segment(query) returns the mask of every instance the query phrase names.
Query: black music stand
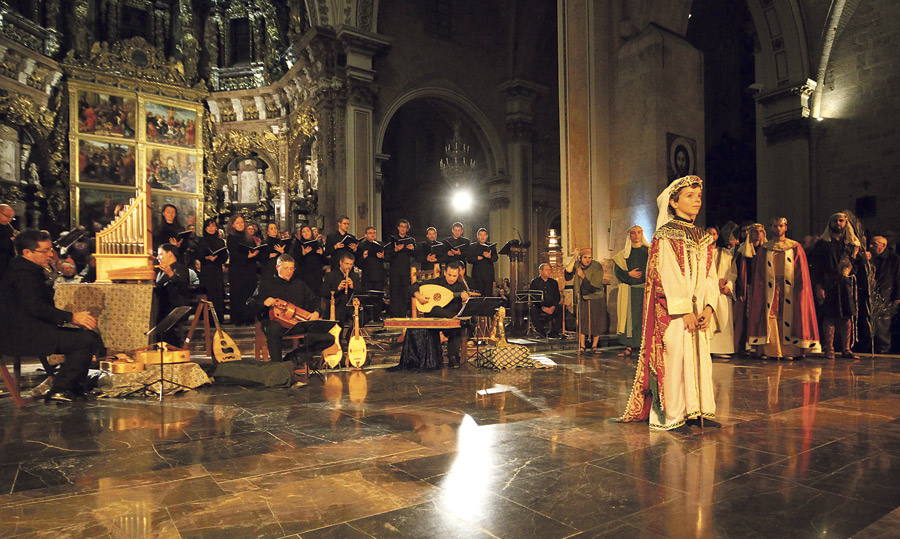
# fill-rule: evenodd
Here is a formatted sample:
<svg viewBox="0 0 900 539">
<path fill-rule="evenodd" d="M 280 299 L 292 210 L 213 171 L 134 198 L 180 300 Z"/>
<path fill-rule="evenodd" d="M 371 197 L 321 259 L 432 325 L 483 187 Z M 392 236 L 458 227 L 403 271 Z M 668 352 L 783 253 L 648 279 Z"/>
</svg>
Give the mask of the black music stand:
<svg viewBox="0 0 900 539">
<path fill-rule="evenodd" d="M 543 291 L 539 290 L 524 290 L 515 292 L 515 302 L 519 304 L 528 304 L 528 325 L 525 337 L 531 337 L 538 336 L 544 338 L 537 330 L 533 323 L 531 313 L 532 307 L 536 304 L 540 305 L 543 301 Z"/>
<path fill-rule="evenodd" d="M 361 309 L 368 307 L 374 308 L 379 300 L 383 303 L 384 292 L 382 291 L 371 290 L 363 293 L 356 293 L 352 294 L 347 303 L 347 307 L 353 308 L 353 299 L 355 298 L 359 300 Z M 364 336 L 364 338 L 368 337 L 372 345 L 383 351 L 385 350 L 384 344 L 374 341 L 363 325 L 365 324 L 360 324 L 360 329 Z"/>
<path fill-rule="evenodd" d="M 302 321 L 298 322 L 284 333 L 283 337 L 302 335 L 310 333 L 320 333 L 324 335 L 328 335 L 330 330 L 339 323 L 331 320 L 311 320 L 309 321 Z M 312 373 L 320 378 L 324 382 L 324 378 L 314 362 L 310 367 L 309 354 L 309 339 L 304 338 L 304 351 L 307 357 L 305 363 Z"/>
<path fill-rule="evenodd" d="M 460 319 L 480 316 L 493 317 L 503 304 L 503 298 L 497 297 L 469 297 L 455 317 Z M 475 338 L 475 347 L 476 345 L 475 357 L 479 357 L 480 351 L 479 340 Z M 471 357 L 467 357 L 466 362 L 470 361 Z"/>
<path fill-rule="evenodd" d="M 192 388 L 165 378 L 164 373 L 164 354 L 168 345 L 164 342 L 153 344 L 159 351 L 159 357 L 160 377 L 152 382 L 143 384 L 142 387 L 125 394 L 124 398 L 139 392 L 148 390 L 152 386 L 158 383 L 160 384 L 159 393 L 159 401 L 162 402 L 164 391 L 164 383 L 168 383 L 174 386 L 189 390 Z M 191 311 L 191 306 L 183 306 L 175 308 L 161 321 L 156 326 L 145 333 L 148 336 L 155 336 L 160 335 L 166 332 L 178 323 L 185 315 Z"/>
</svg>

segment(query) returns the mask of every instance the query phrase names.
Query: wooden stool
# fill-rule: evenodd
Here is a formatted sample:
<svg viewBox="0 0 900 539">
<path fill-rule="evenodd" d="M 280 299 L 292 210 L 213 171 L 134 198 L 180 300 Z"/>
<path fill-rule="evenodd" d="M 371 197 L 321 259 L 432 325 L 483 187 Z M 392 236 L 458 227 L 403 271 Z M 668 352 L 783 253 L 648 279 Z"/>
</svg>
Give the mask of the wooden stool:
<svg viewBox="0 0 900 539">
<path fill-rule="evenodd" d="M 255 325 L 254 344 L 254 357 L 256 361 L 270 361 L 269 352 L 267 347 L 265 334 L 262 330 L 262 325 L 260 321 L 256 321 Z M 293 349 L 298 349 L 304 337 L 303 335 L 290 335 L 282 337 L 291 341 Z"/>
<path fill-rule="evenodd" d="M 14 356 L 14 376 L 10 375 L 5 363 L 0 356 L 0 376 L 11 395 L 17 407 L 21 408 L 26 404 L 34 400 L 34 397 L 22 397 L 20 390 L 21 370 L 21 356 Z"/>
</svg>

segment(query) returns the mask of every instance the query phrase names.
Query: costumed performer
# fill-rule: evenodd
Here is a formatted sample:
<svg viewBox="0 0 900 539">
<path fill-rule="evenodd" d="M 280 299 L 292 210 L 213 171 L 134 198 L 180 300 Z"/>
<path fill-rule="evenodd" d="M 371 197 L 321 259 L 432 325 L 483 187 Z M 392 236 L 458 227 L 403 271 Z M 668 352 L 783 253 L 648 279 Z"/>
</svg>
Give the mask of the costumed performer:
<svg viewBox="0 0 900 539">
<path fill-rule="evenodd" d="M 715 317 L 715 329 L 710 339 L 710 351 L 713 357 L 722 357 L 726 358 L 735 353 L 734 332 L 734 299 L 735 281 L 737 273 L 734 261 L 734 253 L 738 243 L 737 235 L 739 226 L 730 220 L 719 232 L 716 242 L 716 246 L 714 262 L 718 278 L 719 295 L 714 307 Z"/>
<path fill-rule="evenodd" d="M 620 344 L 627 346 L 620 356 L 631 356 L 635 348 L 639 349 L 641 340 L 641 325 L 643 318 L 643 303 L 645 284 L 645 274 L 649 251 L 649 244 L 646 239 L 641 226 L 635 225 L 627 231 L 628 236 L 624 248 L 613 257 L 615 275 L 619 282 L 617 302 L 617 333 Z"/>
<path fill-rule="evenodd" d="M 709 330 L 714 313 L 713 306 L 719 292 L 713 259 L 715 247 L 712 238 L 693 223 L 701 207 L 702 181 L 697 175 L 675 179 L 657 198 L 659 215 L 651 246 L 646 275 L 645 305 L 642 342 L 634 383 L 625 412 L 618 422 L 648 421 L 652 430 L 676 430 L 682 433 L 689 432 L 687 424 L 700 424 L 706 426 L 721 426 L 712 420 L 716 410 L 709 347 Z"/>
<path fill-rule="evenodd" d="M 609 325 L 605 291 L 603 284 L 604 271 L 602 266 L 592 259 L 592 248 L 580 248 L 565 267 L 565 280 L 574 279 L 573 289 L 574 296 L 577 300 L 577 320 L 579 339 L 579 351 L 583 351 L 586 347 L 585 341 L 588 336 L 592 337 L 591 345 L 595 354 L 601 352 L 598 348 L 599 336 L 607 331 Z"/>
<path fill-rule="evenodd" d="M 748 344 L 758 347 L 757 354 L 766 357 L 792 359 L 804 356 L 807 350 L 817 347 L 819 338 L 813 293 L 805 254 L 799 243 L 786 237 L 787 219 L 782 217 L 772 221 L 771 230 L 773 238 L 757 249 L 753 281 L 759 285 L 753 288 L 749 304 L 748 327 Z"/>
</svg>

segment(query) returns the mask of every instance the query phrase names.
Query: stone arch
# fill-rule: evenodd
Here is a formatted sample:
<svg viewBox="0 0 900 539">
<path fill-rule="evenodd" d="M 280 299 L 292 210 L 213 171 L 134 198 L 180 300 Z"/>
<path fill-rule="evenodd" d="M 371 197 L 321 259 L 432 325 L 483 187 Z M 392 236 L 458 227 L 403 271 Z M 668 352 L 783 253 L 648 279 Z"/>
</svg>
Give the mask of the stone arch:
<svg viewBox="0 0 900 539">
<path fill-rule="evenodd" d="M 758 83 L 762 85 L 761 92 L 768 93 L 782 87 L 805 83 L 811 74 L 809 44 L 800 9 L 797 0 L 789 0 L 781 2 L 763 2 L 748 0 L 747 4 L 757 32 L 759 50 L 756 56 L 757 66 L 756 70 Z"/>
<path fill-rule="evenodd" d="M 437 99 L 449 104 L 461 112 L 461 115 L 476 135 L 479 143 L 485 154 L 488 176 L 492 178 L 505 174 L 505 152 L 500 138 L 490 121 L 474 102 L 460 92 L 449 88 L 434 85 L 414 88 L 399 95 L 386 107 L 376 132 L 375 145 L 375 154 L 383 153 L 384 138 L 391 120 L 402 106 L 414 100 L 421 99 Z"/>
</svg>

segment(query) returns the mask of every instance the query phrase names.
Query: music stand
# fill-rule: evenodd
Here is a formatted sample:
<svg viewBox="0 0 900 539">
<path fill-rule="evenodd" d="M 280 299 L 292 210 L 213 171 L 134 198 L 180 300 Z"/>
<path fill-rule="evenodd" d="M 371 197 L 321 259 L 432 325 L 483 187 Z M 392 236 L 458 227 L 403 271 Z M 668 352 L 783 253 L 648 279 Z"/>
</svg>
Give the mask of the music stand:
<svg viewBox="0 0 900 539">
<path fill-rule="evenodd" d="M 154 344 L 159 349 L 159 359 L 160 375 L 158 379 L 144 384 L 139 388 L 125 394 L 124 398 L 139 392 L 148 390 L 152 386 L 158 383 L 160 384 L 159 393 L 159 401 L 162 402 L 164 391 L 164 383 L 169 383 L 177 387 L 190 390 L 190 387 L 165 378 L 164 373 L 164 354 L 168 345 L 164 342 Z M 161 321 L 153 328 L 146 332 L 145 335 L 150 336 L 154 336 L 162 334 L 166 332 L 178 323 L 187 313 L 191 311 L 191 306 L 181 306 L 174 309 Z"/>
<path fill-rule="evenodd" d="M 347 307 L 353 308 L 353 299 L 355 298 L 359 300 L 361 309 L 368 307 L 374 308 L 379 300 L 383 302 L 384 292 L 382 291 L 371 290 L 363 293 L 356 293 L 352 294 L 347 303 Z M 365 328 L 364 324 L 360 324 L 361 333 L 363 333 L 364 339 L 367 337 L 371 340 L 371 344 L 379 349 L 379 350 L 384 351 L 385 349 L 384 345 L 374 340 Z"/>
<path fill-rule="evenodd" d="M 476 316 L 482 316 L 493 317 L 497 311 L 503 304 L 503 298 L 497 297 L 470 297 L 465 303 L 455 318 L 470 318 Z M 475 358 L 480 354 L 480 348 L 478 339 L 475 339 L 475 347 L 476 345 Z M 467 356 L 466 360 L 467 362 L 472 358 Z"/>
<path fill-rule="evenodd" d="M 543 302 L 543 291 L 539 290 L 524 290 L 515 292 L 515 302 L 521 304 L 528 304 L 528 326 L 526 332 L 526 337 L 533 337 L 536 335 L 542 337 L 533 324 L 531 313 L 532 308 L 535 304 L 539 304 Z"/>
<path fill-rule="evenodd" d="M 302 321 L 298 322 L 284 333 L 284 337 L 300 335 L 304 335 L 310 333 L 319 333 L 327 336 L 329 332 L 338 322 L 330 320 L 311 320 L 309 321 Z M 310 362 L 307 358 L 305 362 L 308 368 L 317 376 L 324 382 L 324 378 L 315 363 L 310 368 Z M 309 356 L 309 339 L 304 337 L 304 349 L 306 355 Z"/>
</svg>

